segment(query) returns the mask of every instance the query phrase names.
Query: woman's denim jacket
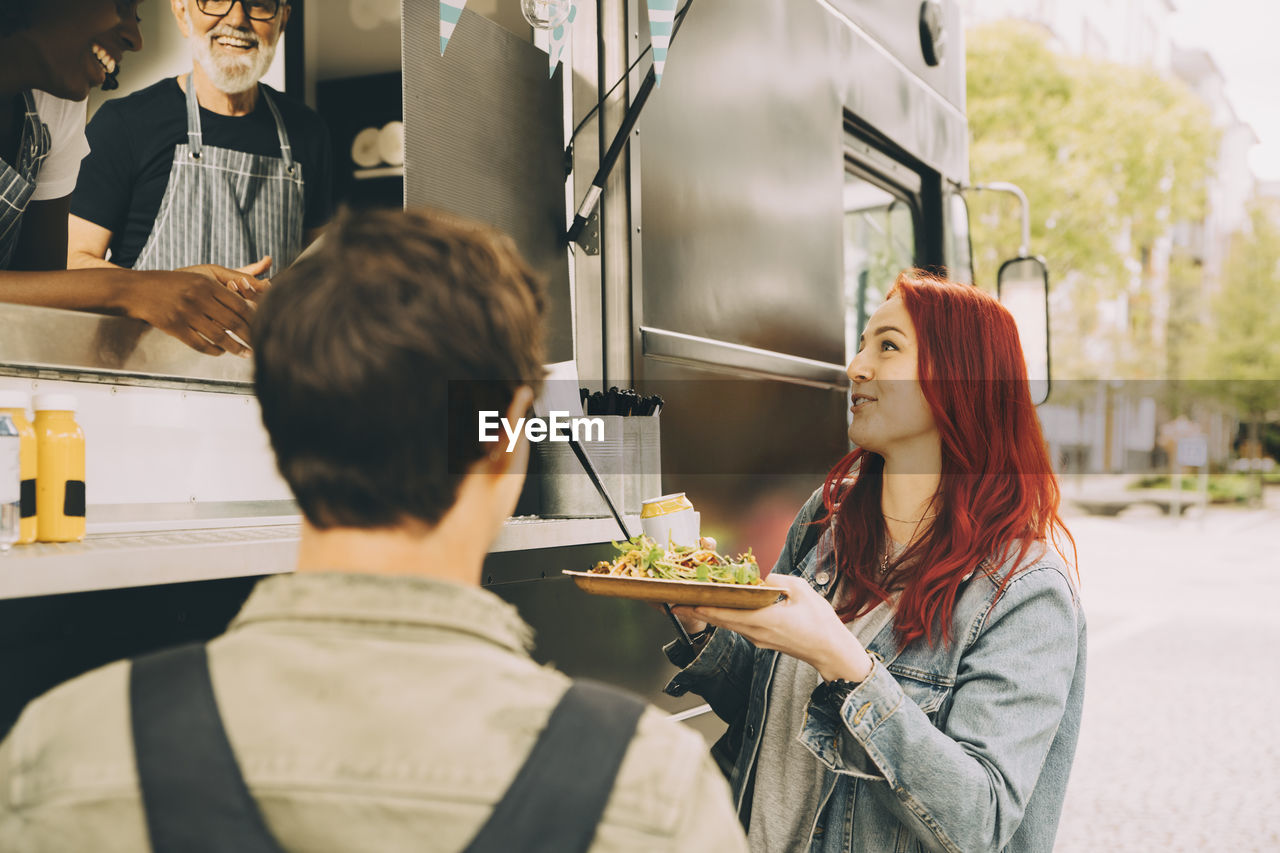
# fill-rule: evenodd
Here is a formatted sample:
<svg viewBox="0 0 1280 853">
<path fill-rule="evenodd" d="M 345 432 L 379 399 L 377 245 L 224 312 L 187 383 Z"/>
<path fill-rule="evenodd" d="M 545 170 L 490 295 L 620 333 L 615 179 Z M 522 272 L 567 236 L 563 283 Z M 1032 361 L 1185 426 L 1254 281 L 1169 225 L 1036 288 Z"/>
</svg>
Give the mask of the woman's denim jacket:
<svg viewBox="0 0 1280 853">
<path fill-rule="evenodd" d="M 997 599 L 995 582 L 981 570 L 961 584 L 952 621 L 952 642 L 935 648 L 920 639 L 900 648 L 891 623 L 867 646 L 875 665 L 872 675 L 847 696 L 840 708 L 810 701 L 800 740 L 826 768 L 822 804 L 811 831 L 811 850 L 832 853 L 852 851 L 1026 851 L 1042 853 L 1052 850 L 1080 724 L 1085 668 L 1085 619 L 1060 558 L 1046 554 L 1015 575 Z M 698 654 L 676 643 L 667 648 L 671 661 L 682 668 L 665 690 L 676 697 L 690 691 L 701 695 L 730 727 L 711 750 L 729 779 L 743 825 L 749 827 L 755 759 L 764 727 L 777 652 L 759 649 L 737 634 L 718 629 Z M 824 595 L 836 578 L 827 547 L 797 554 L 810 522 L 823 508 L 817 492 L 797 515 L 774 571 L 803 576 Z M 1010 556 L 999 571 L 1013 568 Z"/>
</svg>

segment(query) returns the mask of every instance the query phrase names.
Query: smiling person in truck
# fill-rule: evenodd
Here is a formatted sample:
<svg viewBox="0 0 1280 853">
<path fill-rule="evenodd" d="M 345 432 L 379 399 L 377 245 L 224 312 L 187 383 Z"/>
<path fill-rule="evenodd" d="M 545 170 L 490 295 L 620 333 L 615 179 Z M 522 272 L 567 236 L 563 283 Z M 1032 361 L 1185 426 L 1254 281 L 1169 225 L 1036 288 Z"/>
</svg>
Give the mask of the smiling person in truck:
<svg viewBox="0 0 1280 853">
<path fill-rule="evenodd" d="M 91 88 L 113 78 L 121 55 L 142 47 L 133 4 L 70 2 L 37 3 L 32 0 L 5 0 L 0 6 L 0 128 L 0 190 L 6 203 L 0 209 L 0 269 L 65 268 L 66 210 L 80 162 L 88 150 L 84 130 L 86 98 Z"/>
<path fill-rule="evenodd" d="M 178 268 L 198 264 L 217 264 L 257 275 L 274 275 L 291 263 L 331 215 L 331 159 L 328 131 L 319 116 L 304 104 L 259 82 L 271 65 L 292 8 L 286 0 L 171 0 L 173 14 L 192 51 L 193 70 L 101 106 L 88 126 L 91 151 L 84 161 L 71 203 L 69 265 L 74 268 L 114 265 L 141 270 Z"/>
<path fill-rule="evenodd" d="M 139 0 L 0 0 L 0 200 L 0 301 L 122 315 L 146 320 L 195 348 L 210 354 L 248 351 L 227 334 L 230 330 L 246 340 L 252 307 L 235 291 L 255 286 L 242 272 L 208 265 L 175 271 L 137 273 L 116 269 L 67 273 L 68 205 L 87 146 L 85 138 L 85 100 L 92 86 L 114 87 L 124 53 L 142 49 L 138 20 Z"/>
</svg>

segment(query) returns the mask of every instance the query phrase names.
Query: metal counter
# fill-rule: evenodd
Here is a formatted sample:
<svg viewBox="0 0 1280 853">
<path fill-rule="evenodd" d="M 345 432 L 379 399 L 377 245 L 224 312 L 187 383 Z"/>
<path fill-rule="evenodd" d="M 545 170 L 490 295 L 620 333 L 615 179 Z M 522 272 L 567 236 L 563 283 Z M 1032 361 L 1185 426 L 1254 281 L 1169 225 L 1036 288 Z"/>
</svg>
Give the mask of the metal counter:
<svg viewBox="0 0 1280 853">
<path fill-rule="evenodd" d="M 74 311 L 0 303 L 0 375 L 200 390 L 252 394 L 252 361 L 230 355 L 210 356 L 199 353 L 173 337 L 139 320 Z"/>
</svg>

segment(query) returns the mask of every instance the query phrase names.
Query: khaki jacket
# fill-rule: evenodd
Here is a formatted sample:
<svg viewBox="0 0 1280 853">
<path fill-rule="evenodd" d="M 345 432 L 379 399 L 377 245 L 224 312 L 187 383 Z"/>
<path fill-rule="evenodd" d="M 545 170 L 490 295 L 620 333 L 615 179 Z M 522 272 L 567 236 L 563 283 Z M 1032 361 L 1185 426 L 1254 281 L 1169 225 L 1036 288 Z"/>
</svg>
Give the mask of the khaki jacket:
<svg viewBox="0 0 1280 853">
<path fill-rule="evenodd" d="M 483 590 L 419 578 L 307 573 L 266 579 L 258 585 L 226 633 L 208 644 L 211 677 L 231 746 L 271 831 L 287 850 L 314 853 L 461 851 L 514 777 L 569 680 L 529 658 L 530 630 L 511 606 Z M 122 660 L 72 680 L 32 702 L 0 749 L 0 851 L 7 853 L 142 853 L 150 849 L 140 802 L 127 703 L 128 663 Z M 593 853 L 747 850 L 724 783 L 698 734 L 650 708 L 625 758 L 592 849 Z"/>
</svg>

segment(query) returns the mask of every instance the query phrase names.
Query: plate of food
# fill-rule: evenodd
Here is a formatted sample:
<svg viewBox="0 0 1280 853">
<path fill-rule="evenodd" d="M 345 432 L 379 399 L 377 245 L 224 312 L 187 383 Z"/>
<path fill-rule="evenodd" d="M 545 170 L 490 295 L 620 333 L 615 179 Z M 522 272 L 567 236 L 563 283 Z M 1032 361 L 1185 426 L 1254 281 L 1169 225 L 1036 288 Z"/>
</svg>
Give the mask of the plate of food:
<svg viewBox="0 0 1280 853">
<path fill-rule="evenodd" d="M 715 606 L 739 609 L 758 609 L 774 603 L 781 593 L 781 589 L 769 585 L 761 579 L 756 559 L 750 551 L 733 558 L 718 553 L 713 547 L 672 545 L 660 546 L 647 536 L 639 535 L 628 541 L 613 543 L 619 555 L 612 561 L 601 561 L 588 572 L 564 571 L 580 588 L 589 593 L 658 603 Z"/>
</svg>

